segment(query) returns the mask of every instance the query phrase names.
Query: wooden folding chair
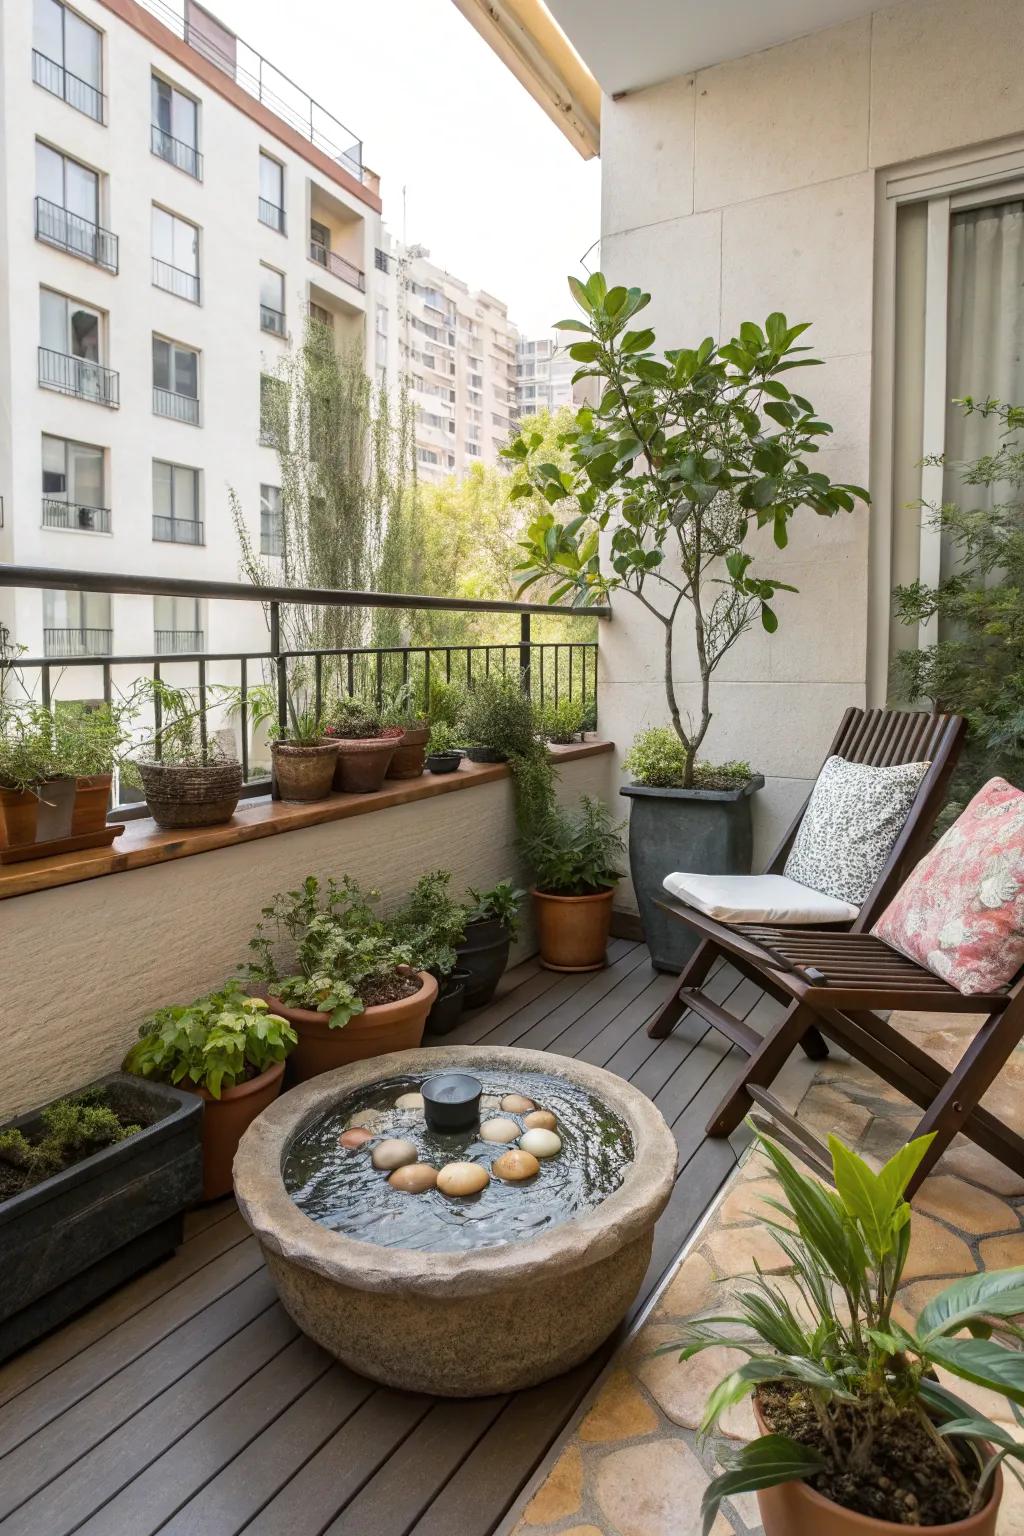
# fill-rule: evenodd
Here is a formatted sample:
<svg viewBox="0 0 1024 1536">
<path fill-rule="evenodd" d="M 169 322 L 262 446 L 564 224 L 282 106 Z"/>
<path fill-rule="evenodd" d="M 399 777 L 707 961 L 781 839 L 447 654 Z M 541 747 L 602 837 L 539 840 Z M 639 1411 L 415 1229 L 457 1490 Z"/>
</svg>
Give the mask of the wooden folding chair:
<svg viewBox="0 0 1024 1536">
<path fill-rule="evenodd" d="M 792 1005 L 780 1027 L 752 1048 L 750 1059 L 708 1128 L 710 1134 L 728 1135 L 755 1106 L 768 1114 L 768 1122 L 755 1115 L 753 1120 L 827 1179 L 832 1175 L 828 1150 L 769 1093 L 769 1086 L 806 1029 L 816 1027 L 925 1111 L 912 1136 L 934 1132 L 936 1137 L 906 1190 L 908 1200 L 959 1132 L 1024 1177 L 1024 1140 L 978 1103 L 1024 1035 L 1024 971 L 1004 991 L 966 996 L 871 934 L 749 925 L 734 933 L 732 959 L 742 958 L 749 973 Z M 923 1013 L 985 1013 L 985 1017 L 957 1065 L 950 1072 L 880 1014 L 902 1009 Z"/>
<path fill-rule="evenodd" d="M 949 781 L 965 739 L 966 723 L 961 716 L 908 711 L 868 710 L 848 707 L 826 756 L 837 756 L 851 762 L 883 767 L 927 760 L 931 765 L 922 781 L 906 821 L 886 863 L 849 929 L 853 934 L 869 930 L 925 849 L 926 844 L 946 797 Z M 715 962 L 723 956 L 780 1002 L 791 1001 L 770 979 L 770 959 L 746 938 L 738 947 L 733 938 L 750 930 L 706 916 L 666 895 L 658 904 L 699 933 L 701 941 L 680 976 L 678 990 L 647 1028 L 653 1038 L 666 1037 L 689 1008 L 749 1054 L 759 1049 L 763 1040 L 751 1027 L 705 996 L 701 988 Z M 805 800 L 764 872 L 781 875 L 807 807 Z M 813 1059 L 821 1059 L 829 1053 L 819 1030 L 807 1026 L 794 1041 Z M 788 1014 L 773 1032 L 792 1034 Z M 842 932 L 847 925 L 836 925 L 827 931 Z M 806 931 L 796 927 L 784 931 Z"/>
</svg>

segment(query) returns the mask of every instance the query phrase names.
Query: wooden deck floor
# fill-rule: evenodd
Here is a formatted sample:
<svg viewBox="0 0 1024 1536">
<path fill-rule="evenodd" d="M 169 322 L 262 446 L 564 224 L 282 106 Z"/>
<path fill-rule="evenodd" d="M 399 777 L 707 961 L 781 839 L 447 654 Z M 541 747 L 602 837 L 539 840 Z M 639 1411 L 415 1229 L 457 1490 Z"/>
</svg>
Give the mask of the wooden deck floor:
<svg viewBox="0 0 1024 1536">
<path fill-rule="evenodd" d="M 189 1217 L 187 1240 L 177 1254 L 0 1368 L 0 1536 L 150 1536 L 324 1536 L 487 1536 L 495 1529 L 607 1359 L 611 1346 L 571 1374 L 514 1397 L 467 1401 L 441 1400 L 386 1390 L 348 1372 L 301 1335 L 280 1307 L 255 1245 L 232 1201 L 222 1201 Z M 651 1042 L 643 1026 L 671 991 L 672 980 L 653 971 L 643 946 L 615 939 L 607 971 L 584 977 L 558 977 L 529 962 L 507 975 L 499 996 L 448 1039 L 510 1043 L 567 1054 L 618 1071 L 654 1099 L 675 1131 L 681 1176 L 659 1228 L 643 1295 L 648 1296 L 732 1168 L 737 1151 L 727 1142 L 706 1140 L 702 1127 L 738 1064 L 723 1038 L 689 1014 L 667 1041 Z M 749 983 L 722 969 L 709 985 L 719 1000 L 756 1021 L 774 1007 Z"/>
</svg>

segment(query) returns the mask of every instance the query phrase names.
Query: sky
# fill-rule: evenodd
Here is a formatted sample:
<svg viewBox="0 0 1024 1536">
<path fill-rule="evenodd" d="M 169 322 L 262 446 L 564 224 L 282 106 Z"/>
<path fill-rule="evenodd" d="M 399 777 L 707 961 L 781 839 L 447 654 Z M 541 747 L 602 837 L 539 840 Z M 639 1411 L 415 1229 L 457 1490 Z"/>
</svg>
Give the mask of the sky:
<svg viewBox="0 0 1024 1536">
<path fill-rule="evenodd" d="M 600 169 L 598 159 L 585 162 L 449 0 L 248 0 L 210 0 L 210 10 L 363 139 L 364 162 L 381 175 L 385 222 L 397 237 L 404 235 L 429 248 L 433 260 L 476 288 L 484 288 L 508 304 L 511 319 L 528 335 L 546 334 L 554 321 L 574 312 L 565 275 L 581 273 L 580 260 L 599 236 Z M 591 271 L 597 264 L 596 247 L 587 259 Z"/>
</svg>

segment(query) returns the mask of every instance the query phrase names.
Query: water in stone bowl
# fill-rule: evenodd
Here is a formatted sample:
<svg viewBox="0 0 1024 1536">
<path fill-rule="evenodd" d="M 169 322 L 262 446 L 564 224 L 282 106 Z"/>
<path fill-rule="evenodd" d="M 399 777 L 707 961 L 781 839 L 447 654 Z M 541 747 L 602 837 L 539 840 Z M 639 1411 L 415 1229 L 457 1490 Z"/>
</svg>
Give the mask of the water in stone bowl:
<svg viewBox="0 0 1024 1536">
<path fill-rule="evenodd" d="M 287 1191 L 306 1216 L 353 1239 L 406 1250 L 459 1252 L 532 1238 L 592 1208 L 618 1188 L 633 1157 L 633 1141 L 627 1125 L 597 1098 L 565 1079 L 540 1072 L 473 1070 L 482 1085 L 481 1126 L 489 1120 L 512 1121 L 504 1130 L 509 1139 L 497 1142 L 481 1135 L 481 1127 L 456 1132 L 431 1131 L 419 1105 L 398 1109 L 395 1101 L 408 1094 L 418 1095 L 425 1077 L 397 1077 L 367 1087 L 302 1130 L 287 1149 L 282 1173 Z M 436 1186 L 413 1194 L 389 1184 L 389 1171 L 396 1167 L 395 1157 L 409 1158 L 404 1167 L 426 1166 L 440 1172 L 449 1163 L 471 1163 L 491 1176 L 482 1191 L 467 1196 L 446 1195 Z M 518 1138 L 531 1129 L 524 1123 L 530 1111 L 517 1104 L 515 1095 L 554 1115 L 561 1147 L 551 1156 L 552 1141 L 527 1136 L 539 1155 L 537 1172 L 513 1182 L 490 1172 L 500 1158 L 516 1153 L 511 1166 L 520 1170 L 533 1165 L 519 1152 Z M 352 1129 L 370 1131 L 370 1137 L 353 1146 L 339 1145 L 339 1138 Z M 382 1142 L 407 1142 L 417 1151 L 414 1164 L 408 1152 L 391 1153 Z M 374 1149 L 390 1167 L 374 1167 Z"/>
</svg>

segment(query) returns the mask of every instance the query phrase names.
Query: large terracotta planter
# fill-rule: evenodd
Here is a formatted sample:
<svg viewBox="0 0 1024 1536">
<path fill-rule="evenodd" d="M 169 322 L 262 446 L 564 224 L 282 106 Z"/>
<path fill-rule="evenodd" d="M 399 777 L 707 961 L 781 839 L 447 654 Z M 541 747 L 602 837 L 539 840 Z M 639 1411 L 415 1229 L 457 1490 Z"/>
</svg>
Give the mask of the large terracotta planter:
<svg viewBox="0 0 1024 1536">
<path fill-rule="evenodd" d="M 285 1064 L 281 1062 L 273 1065 L 257 1077 L 223 1090 L 219 1101 L 205 1088 L 186 1080 L 177 1085 L 198 1095 L 203 1101 L 202 1145 L 203 1149 L 203 1199 L 209 1201 L 230 1193 L 232 1188 L 232 1164 L 241 1137 L 255 1118 L 277 1098 L 281 1088 Z"/>
<path fill-rule="evenodd" d="M 430 729 L 428 724 L 405 729 L 397 739 L 398 744 L 386 775 L 388 779 L 402 780 L 420 777 L 424 771 L 426 750 Z"/>
<path fill-rule="evenodd" d="M 284 742 L 273 742 L 272 747 L 273 764 L 280 799 L 292 801 L 312 801 L 327 798 L 331 793 L 338 746 L 338 741 L 325 740 L 319 744 L 310 746 L 297 746 Z"/>
<path fill-rule="evenodd" d="M 295 1080 L 303 1081 L 340 1066 L 419 1046 L 422 1040 L 426 1018 L 437 996 L 437 982 L 428 972 L 419 972 L 421 986 L 418 992 L 397 1001 L 368 1008 L 338 1028 L 331 1028 L 325 1014 L 311 1010 L 291 1008 L 272 995 L 266 996 L 270 1009 L 287 1020 L 297 1032 L 299 1039 L 289 1058 Z"/>
<path fill-rule="evenodd" d="M 336 739 L 337 755 L 333 776 L 333 787 L 336 791 L 352 793 L 368 793 L 378 791 L 382 785 L 396 750 L 398 738 L 389 736 L 368 738 Z"/>
<path fill-rule="evenodd" d="M 765 1536 L 906 1536 L 908 1525 L 875 1519 L 844 1508 L 818 1493 L 802 1480 L 796 1480 L 759 1491 L 757 1497 Z M 1002 1473 L 997 1470 L 992 1483 L 991 1497 L 984 1509 L 964 1520 L 942 1525 L 914 1526 L 915 1536 L 996 1536 L 997 1522 L 1003 1491 Z M 754 1414 L 762 1434 L 770 1433 L 755 1399 Z"/>
<path fill-rule="evenodd" d="M 548 969 L 567 972 L 589 971 L 604 968 L 612 913 L 613 887 L 582 896 L 562 896 L 543 892 L 535 888 L 531 892 L 535 915 L 541 965 Z"/>
</svg>

